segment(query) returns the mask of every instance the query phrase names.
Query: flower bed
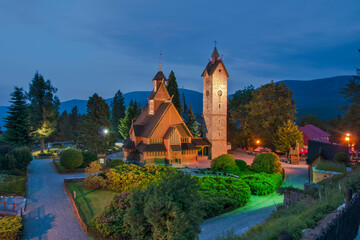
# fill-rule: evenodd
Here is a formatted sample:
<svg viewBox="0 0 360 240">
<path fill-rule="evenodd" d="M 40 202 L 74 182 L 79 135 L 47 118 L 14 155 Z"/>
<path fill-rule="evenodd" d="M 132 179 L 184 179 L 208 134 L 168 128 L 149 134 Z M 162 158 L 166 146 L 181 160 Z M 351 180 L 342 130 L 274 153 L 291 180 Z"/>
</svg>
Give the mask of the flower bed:
<svg viewBox="0 0 360 240">
<path fill-rule="evenodd" d="M 1 219 L 0 220 L 0 239 L 14 240 L 18 238 L 18 235 L 22 228 L 21 220 L 22 222 L 22 220 L 20 216 L 9 216 Z"/>
</svg>

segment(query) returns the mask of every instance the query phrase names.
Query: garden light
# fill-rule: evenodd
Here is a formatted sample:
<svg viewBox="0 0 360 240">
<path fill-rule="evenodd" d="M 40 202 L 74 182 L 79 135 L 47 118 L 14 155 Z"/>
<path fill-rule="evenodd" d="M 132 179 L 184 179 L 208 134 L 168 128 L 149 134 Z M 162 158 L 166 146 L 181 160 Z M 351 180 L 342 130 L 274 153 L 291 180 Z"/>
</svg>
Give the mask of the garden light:
<svg viewBox="0 0 360 240">
<path fill-rule="evenodd" d="M 345 137 L 345 141 L 349 142 L 350 140 L 350 138 L 349 137 Z"/>
<path fill-rule="evenodd" d="M 258 140 L 257 139 L 256 144 L 260 144 L 260 140 Z"/>
<path fill-rule="evenodd" d="M 103 130 L 104 134 L 108 134 L 109 130 L 107 129 L 105 129 Z"/>
</svg>

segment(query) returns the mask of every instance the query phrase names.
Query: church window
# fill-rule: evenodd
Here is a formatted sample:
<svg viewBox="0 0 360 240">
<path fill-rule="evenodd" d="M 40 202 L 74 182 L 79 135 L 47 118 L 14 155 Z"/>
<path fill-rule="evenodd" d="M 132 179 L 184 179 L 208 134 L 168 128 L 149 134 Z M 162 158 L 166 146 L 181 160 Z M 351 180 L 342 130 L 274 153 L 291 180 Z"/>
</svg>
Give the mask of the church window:
<svg viewBox="0 0 360 240">
<path fill-rule="evenodd" d="M 219 108 L 221 108 L 221 104 L 219 104 Z"/>
<path fill-rule="evenodd" d="M 208 89 L 206 92 L 206 93 L 207 98 L 210 94 Z"/>
<path fill-rule="evenodd" d="M 221 69 L 219 69 L 219 72 L 221 72 Z"/>
</svg>

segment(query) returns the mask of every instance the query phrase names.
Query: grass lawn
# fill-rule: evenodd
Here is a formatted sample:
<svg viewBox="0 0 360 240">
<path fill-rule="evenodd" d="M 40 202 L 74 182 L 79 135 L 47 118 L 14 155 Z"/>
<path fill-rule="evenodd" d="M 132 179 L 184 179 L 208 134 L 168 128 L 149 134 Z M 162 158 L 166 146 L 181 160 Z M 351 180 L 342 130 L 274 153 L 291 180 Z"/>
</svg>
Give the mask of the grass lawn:
<svg viewBox="0 0 360 240">
<path fill-rule="evenodd" d="M 100 189 L 91 189 L 83 187 L 82 182 L 72 182 L 67 184 L 70 193 L 76 192 L 76 199 L 75 201 L 80 214 L 84 222 L 89 226 L 91 226 L 91 222 L 94 217 L 103 210 L 104 207 L 109 204 L 115 195 L 119 194 L 112 191 Z"/>
<path fill-rule="evenodd" d="M 20 194 L 24 194 L 26 189 L 26 176 L 18 176 L 10 175 L 0 174 L 0 192 L 3 193 Z"/>
</svg>

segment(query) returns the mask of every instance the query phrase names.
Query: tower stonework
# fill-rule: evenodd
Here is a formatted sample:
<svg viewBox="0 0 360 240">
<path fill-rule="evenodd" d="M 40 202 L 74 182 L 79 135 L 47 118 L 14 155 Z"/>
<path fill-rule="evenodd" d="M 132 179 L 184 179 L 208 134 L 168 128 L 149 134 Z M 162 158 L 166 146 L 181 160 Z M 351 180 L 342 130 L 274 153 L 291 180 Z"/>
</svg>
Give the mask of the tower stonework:
<svg viewBox="0 0 360 240">
<path fill-rule="evenodd" d="M 227 79 L 229 75 L 221 58 L 219 60 L 219 55 L 215 45 L 212 55 L 212 57 L 202 74 L 203 80 L 203 114 L 207 132 L 206 133 L 206 138 L 211 142 L 211 160 L 223 154 L 227 154 Z"/>
</svg>

